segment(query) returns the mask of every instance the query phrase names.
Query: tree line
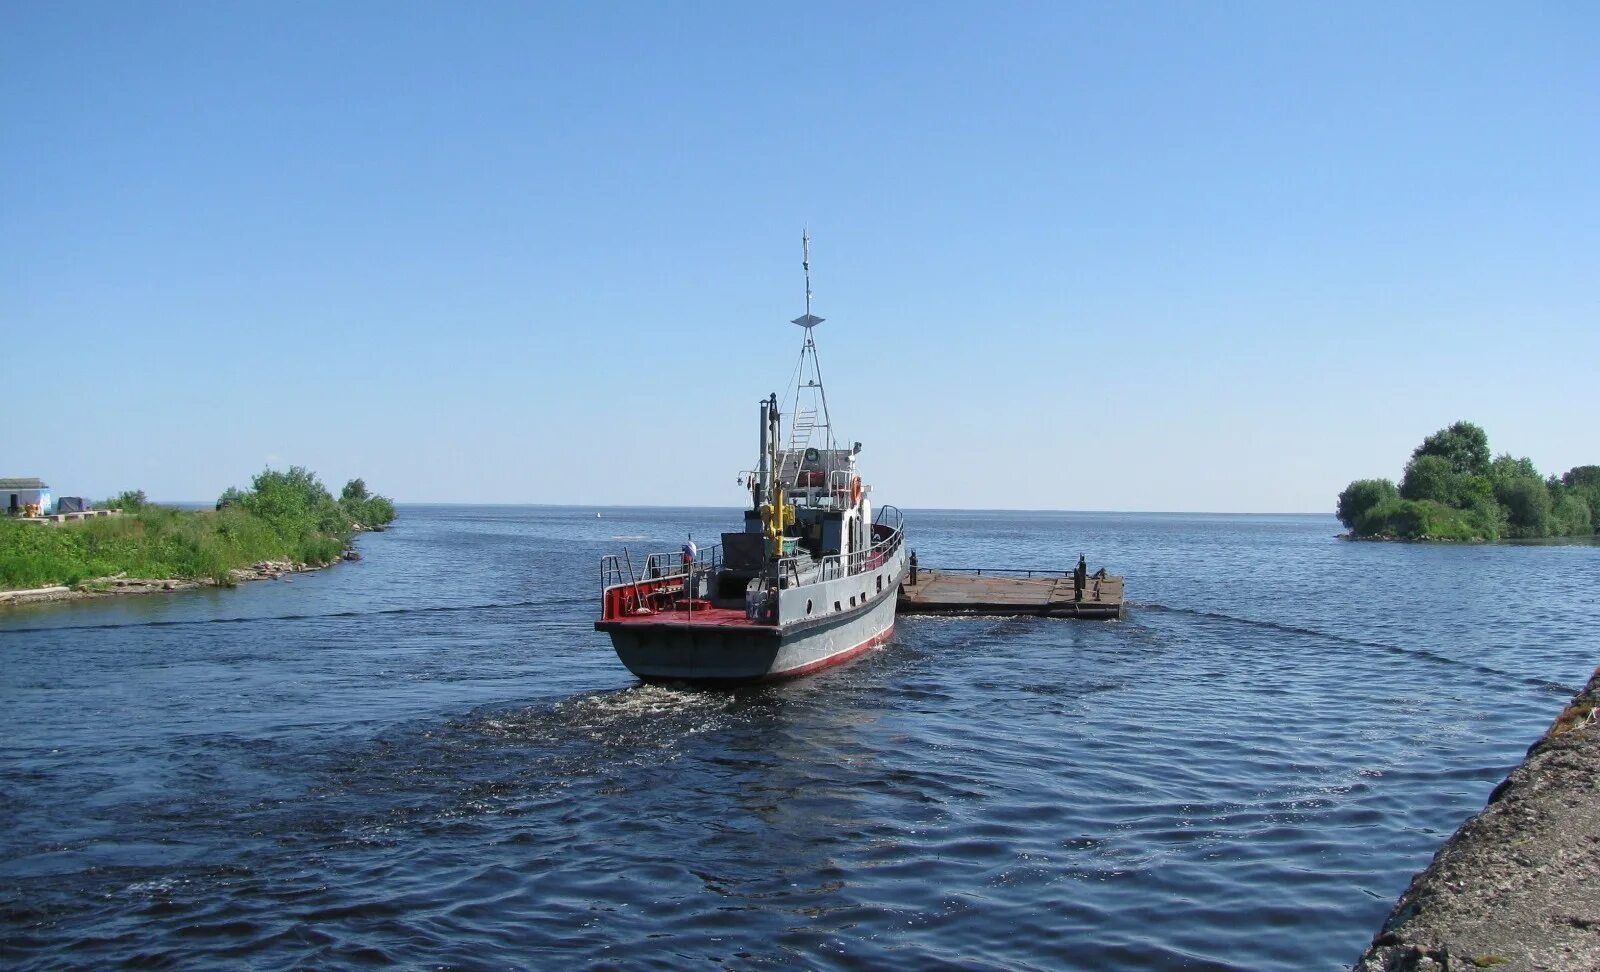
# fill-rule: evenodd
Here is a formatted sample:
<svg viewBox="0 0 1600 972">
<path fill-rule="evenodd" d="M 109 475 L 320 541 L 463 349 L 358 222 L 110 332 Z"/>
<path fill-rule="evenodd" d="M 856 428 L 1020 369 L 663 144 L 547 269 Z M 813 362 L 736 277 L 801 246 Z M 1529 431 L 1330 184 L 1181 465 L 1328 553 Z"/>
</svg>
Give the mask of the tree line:
<svg viewBox="0 0 1600 972">
<path fill-rule="evenodd" d="M 1336 514 L 1355 538 L 1381 538 L 1496 541 L 1504 539 L 1593 536 L 1600 527 L 1600 465 L 1577 466 L 1558 476 L 1542 477 L 1530 459 L 1505 453 L 1492 457 L 1486 432 L 1475 424 L 1461 420 L 1426 437 L 1412 453 L 1398 485 L 1387 479 L 1356 480 L 1338 495 Z"/>
</svg>

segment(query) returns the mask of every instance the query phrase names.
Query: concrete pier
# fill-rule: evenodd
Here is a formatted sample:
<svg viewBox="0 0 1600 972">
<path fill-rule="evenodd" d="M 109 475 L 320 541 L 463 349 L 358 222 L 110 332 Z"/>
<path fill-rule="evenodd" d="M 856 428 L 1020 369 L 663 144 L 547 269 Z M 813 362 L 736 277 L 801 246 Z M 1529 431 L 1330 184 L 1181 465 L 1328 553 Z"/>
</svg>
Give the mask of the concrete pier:
<svg viewBox="0 0 1600 972">
<path fill-rule="evenodd" d="M 1485 809 L 1461 826 L 1410 885 L 1355 968 L 1360 972 L 1389 972 L 1477 970 L 1600 970 L 1600 674 L 1600 669 L 1518 767 L 1492 793 Z"/>
</svg>

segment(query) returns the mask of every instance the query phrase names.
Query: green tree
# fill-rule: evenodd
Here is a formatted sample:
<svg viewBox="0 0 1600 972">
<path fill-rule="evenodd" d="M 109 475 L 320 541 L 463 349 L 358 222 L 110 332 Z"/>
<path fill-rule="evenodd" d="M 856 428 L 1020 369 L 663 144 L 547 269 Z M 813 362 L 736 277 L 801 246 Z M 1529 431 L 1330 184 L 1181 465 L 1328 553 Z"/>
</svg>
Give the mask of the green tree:
<svg viewBox="0 0 1600 972">
<path fill-rule="evenodd" d="M 1600 466 L 1587 465 L 1575 467 L 1562 474 L 1560 480 L 1564 493 L 1576 497 L 1589 508 L 1591 528 L 1600 533 Z"/>
<path fill-rule="evenodd" d="M 347 482 L 342 491 L 339 505 L 353 522 L 367 528 L 381 527 L 395 520 L 396 512 L 392 501 L 385 497 L 371 493 L 362 479 L 356 478 Z"/>
<path fill-rule="evenodd" d="M 1516 479 L 1532 478 L 1537 479 L 1542 478 L 1531 460 L 1527 457 L 1515 458 L 1508 453 L 1502 453 L 1493 460 L 1488 471 L 1488 478 L 1496 484 Z"/>
<path fill-rule="evenodd" d="M 1533 477 L 1517 477 L 1497 482 L 1496 487 L 1496 499 L 1505 511 L 1509 536 L 1522 538 L 1535 538 L 1551 535 L 1551 494 L 1543 480 Z"/>
<path fill-rule="evenodd" d="M 1480 495 L 1475 495 L 1466 510 L 1465 521 L 1471 528 L 1475 538 L 1490 541 L 1498 541 L 1506 530 L 1505 512 L 1494 497 L 1491 490 Z M 1472 477 L 1482 482 L 1488 482 L 1480 477 Z"/>
<path fill-rule="evenodd" d="M 1593 519 L 1592 512 L 1584 497 L 1575 491 L 1566 491 L 1555 501 L 1550 518 L 1550 527 L 1552 535 L 1561 536 L 1584 536 L 1593 532 Z"/>
<path fill-rule="evenodd" d="M 1398 491 L 1402 498 L 1415 501 L 1429 500 L 1447 505 L 1456 505 L 1463 491 L 1462 475 L 1457 473 L 1449 461 L 1440 455 L 1429 453 L 1415 456 L 1406 466 Z"/>
<path fill-rule="evenodd" d="M 1490 464 L 1490 453 L 1487 434 L 1482 428 L 1470 422 L 1460 421 L 1427 437 L 1412 453 L 1413 460 L 1426 456 L 1437 456 L 1445 460 L 1455 473 L 1463 475 L 1487 475 Z"/>
<path fill-rule="evenodd" d="M 364 502 L 362 523 L 369 527 L 380 527 L 389 524 L 396 518 L 397 512 L 393 502 L 385 497 L 376 495 Z"/>
<path fill-rule="evenodd" d="M 1570 488 L 1600 487 L 1600 466 L 1594 465 L 1586 465 L 1572 468 L 1561 476 L 1562 484 Z"/>
<path fill-rule="evenodd" d="M 104 501 L 99 505 L 103 509 L 121 509 L 127 512 L 136 512 L 143 509 L 149 504 L 145 492 L 141 490 L 126 490 L 115 496 Z"/>
<path fill-rule="evenodd" d="M 348 520 L 315 474 L 303 467 L 293 466 L 286 472 L 268 469 L 253 477 L 251 489 L 240 498 L 240 504 L 287 535 L 305 535 L 315 532 L 335 534 L 349 530 Z"/>
<path fill-rule="evenodd" d="M 1393 536 L 1409 538 L 1498 540 L 1502 537 L 1527 538 L 1600 532 L 1600 465 L 1576 466 L 1560 476 L 1542 477 L 1530 459 L 1503 453 L 1490 459 L 1488 439 L 1481 427 L 1468 422 L 1458 422 L 1427 437 L 1413 452 L 1394 495 L 1384 490 L 1385 480 L 1354 481 L 1339 495 L 1336 513 L 1356 536 Z"/>
<path fill-rule="evenodd" d="M 1370 510 L 1386 500 L 1399 499 L 1399 493 L 1394 483 L 1386 479 L 1353 480 L 1338 496 L 1336 514 L 1345 527 L 1354 530 L 1360 518 Z"/>
</svg>

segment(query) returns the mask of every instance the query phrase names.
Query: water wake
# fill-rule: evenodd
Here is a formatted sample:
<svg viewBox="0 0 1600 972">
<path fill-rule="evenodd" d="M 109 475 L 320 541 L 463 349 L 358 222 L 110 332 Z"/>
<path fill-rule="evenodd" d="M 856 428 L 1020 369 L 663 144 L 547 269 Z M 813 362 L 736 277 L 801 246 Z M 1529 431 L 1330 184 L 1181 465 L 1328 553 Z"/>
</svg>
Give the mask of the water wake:
<svg viewBox="0 0 1600 972">
<path fill-rule="evenodd" d="M 151 628 L 176 628 L 223 624 L 247 624 L 363 618 L 387 616 L 499 610 L 572 605 L 590 603 L 592 598 L 571 596 L 521 601 L 463 605 L 440 605 L 322 613 L 177 620 L 164 620 L 95 624 L 24 627 L 0 629 L 0 635 L 17 634 Z"/>
<path fill-rule="evenodd" d="M 1348 646 L 1371 649 L 1424 660 L 1438 665 L 1465 668 L 1469 670 L 1563 695 L 1573 694 L 1577 689 L 1554 681 L 1520 675 L 1480 663 L 1463 660 L 1425 649 L 1407 647 L 1355 638 L 1300 626 L 1189 608 L 1178 607 L 1156 603 L 1130 603 L 1130 608 L 1187 615 L 1217 621 L 1268 629 L 1285 633 L 1316 638 Z"/>
</svg>

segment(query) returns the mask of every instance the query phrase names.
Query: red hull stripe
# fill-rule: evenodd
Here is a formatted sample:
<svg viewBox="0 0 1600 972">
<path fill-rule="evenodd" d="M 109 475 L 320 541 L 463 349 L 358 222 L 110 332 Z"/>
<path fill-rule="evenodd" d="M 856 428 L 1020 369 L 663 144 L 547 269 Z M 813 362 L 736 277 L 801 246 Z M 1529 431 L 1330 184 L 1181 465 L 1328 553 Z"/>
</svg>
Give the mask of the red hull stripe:
<svg viewBox="0 0 1600 972">
<path fill-rule="evenodd" d="M 893 636 L 894 628 L 892 624 L 887 630 L 870 638 L 861 644 L 799 667 L 765 675 L 764 680 L 784 679 L 806 675 L 847 661 L 856 657 L 879 644 L 886 642 Z"/>
</svg>

